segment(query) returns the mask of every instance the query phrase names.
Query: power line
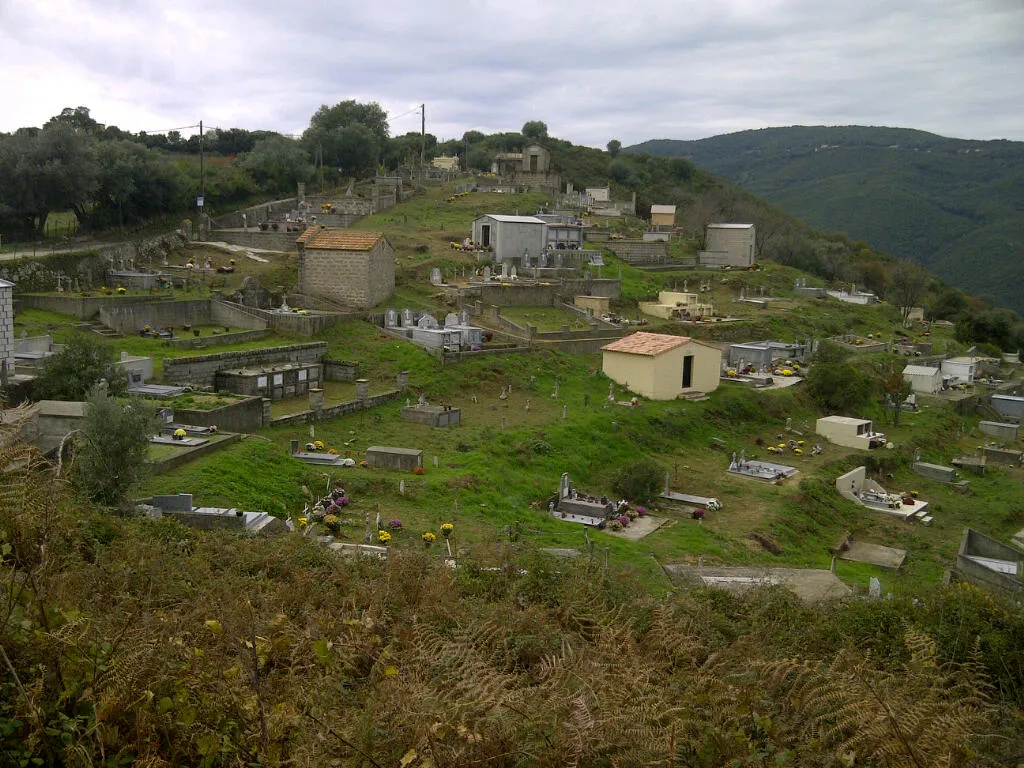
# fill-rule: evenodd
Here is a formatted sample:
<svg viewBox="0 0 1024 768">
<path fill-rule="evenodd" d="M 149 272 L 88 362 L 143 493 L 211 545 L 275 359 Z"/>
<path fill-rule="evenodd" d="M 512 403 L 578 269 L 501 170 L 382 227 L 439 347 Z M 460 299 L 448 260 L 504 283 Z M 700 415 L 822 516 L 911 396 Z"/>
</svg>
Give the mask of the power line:
<svg viewBox="0 0 1024 768">
<path fill-rule="evenodd" d="M 149 130 L 139 131 L 139 133 L 156 134 L 164 133 L 168 133 L 172 131 L 176 131 L 194 128 L 200 128 L 202 124 L 196 124 L 192 125 L 178 127 L 166 129 L 156 130 Z"/>
</svg>

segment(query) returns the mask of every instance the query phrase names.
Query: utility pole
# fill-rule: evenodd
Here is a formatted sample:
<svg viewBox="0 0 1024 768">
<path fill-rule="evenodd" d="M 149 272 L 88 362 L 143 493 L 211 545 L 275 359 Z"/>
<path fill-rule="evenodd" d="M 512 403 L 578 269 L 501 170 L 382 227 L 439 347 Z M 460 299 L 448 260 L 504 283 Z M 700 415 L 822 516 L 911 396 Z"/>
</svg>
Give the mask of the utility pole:
<svg viewBox="0 0 1024 768">
<path fill-rule="evenodd" d="M 420 159 L 421 163 L 421 167 L 425 165 L 425 102 L 421 106 L 421 155 Z"/>
<path fill-rule="evenodd" d="M 200 200 L 199 207 L 203 207 L 205 203 L 205 179 L 204 156 L 204 142 L 203 121 L 200 119 L 199 127 L 200 149 Z"/>
<path fill-rule="evenodd" d="M 321 195 L 324 195 L 324 179 L 323 156 L 322 141 L 318 141 L 318 148 L 320 171 L 321 191 Z"/>
</svg>

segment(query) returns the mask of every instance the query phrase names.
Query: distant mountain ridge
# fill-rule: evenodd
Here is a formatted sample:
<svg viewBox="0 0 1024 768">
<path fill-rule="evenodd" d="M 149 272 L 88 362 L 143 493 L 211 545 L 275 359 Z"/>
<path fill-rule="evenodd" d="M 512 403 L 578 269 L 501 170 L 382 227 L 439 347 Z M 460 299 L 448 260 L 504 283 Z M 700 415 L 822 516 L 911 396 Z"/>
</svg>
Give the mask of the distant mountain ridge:
<svg viewBox="0 0 1024 768">
<path fill-rule="evenodd" d="M 796 126 L 745 131 L 692 141 L 652 140 L 627 148 L 623 152 L 689 158 L 696 166 L 729 180 L 817 228 L 843 232 L 880 250 L 918 262 L 951 284 L 1024 314 L 1024 142 L 951 139 L 911 128 Z"/>
</svg>

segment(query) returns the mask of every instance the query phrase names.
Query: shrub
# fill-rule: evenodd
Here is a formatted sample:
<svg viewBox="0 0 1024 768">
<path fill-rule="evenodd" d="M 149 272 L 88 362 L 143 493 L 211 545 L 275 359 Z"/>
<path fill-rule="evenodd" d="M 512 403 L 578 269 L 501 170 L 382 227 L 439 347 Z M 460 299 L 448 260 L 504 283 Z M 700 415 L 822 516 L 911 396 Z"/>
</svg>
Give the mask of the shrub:
<svg viewBox="0 0 1024 768">
<path fill-rule="evenodd" d="M 611 487 L 617 496 L 637 502 L 648 502 L 656 497 L 661 489 L 663 481 L 663 470 L 658 464 L 648 459 L 641 459 L 623 466 L 612 480 Z"/>
</svg>

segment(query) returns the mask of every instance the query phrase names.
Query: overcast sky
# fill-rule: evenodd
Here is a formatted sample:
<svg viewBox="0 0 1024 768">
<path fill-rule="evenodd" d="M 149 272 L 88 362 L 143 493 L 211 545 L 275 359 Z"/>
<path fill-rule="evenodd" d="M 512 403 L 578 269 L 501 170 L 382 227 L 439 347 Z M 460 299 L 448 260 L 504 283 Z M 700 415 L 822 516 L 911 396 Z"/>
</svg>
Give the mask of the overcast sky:
<svg viewBox="0 0 1024 768">
<path fill-rule="evenodd" d="M 515 131 L 532 118 L 547 122 L 551 135 L 600 148 L 613 137 L 628 145 L 652 138 L 699 138 L 746 129 L 790 125 L 881 125 L 915 128 L 960 138 L 1024 140 L 1024 0 L 527 0 L 311 1 L 215 0 L 0 0 L 0 132 L 43 123 L 65 107 L 88 106 L 94 119 L 132 131 L 158 131 L 192 125 L 301 132 L 318 106 L 348 99 L 379 102 L 390 114 L 392 135 L 419 129 L 418 103 L 426 102 L 427 130 L 442 139 L 460 137 L 466 130 Z"/>
</svg>

